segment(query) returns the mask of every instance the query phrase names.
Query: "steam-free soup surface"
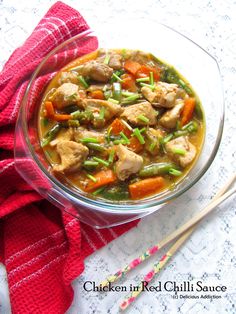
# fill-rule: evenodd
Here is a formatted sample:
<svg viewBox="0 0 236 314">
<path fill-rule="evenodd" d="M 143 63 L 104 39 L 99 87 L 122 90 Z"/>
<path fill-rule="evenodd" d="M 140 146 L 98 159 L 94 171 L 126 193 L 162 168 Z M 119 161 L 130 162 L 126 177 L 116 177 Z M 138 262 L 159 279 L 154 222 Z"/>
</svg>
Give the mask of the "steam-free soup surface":
<svg viewBox="0 0 236 314">
<path fill-rule="evenodd" d="M 39 123 L 39 130 L 41 141 L 41 145 L 50 163 L 50 171 L 60 180 L 72 189 L 80 189 L 92 196 L 118 201 L 145 198 L 172 188 L 190 171 L 201 149 L 204 136 L 203 111 L 198 97 L 189 84 L 187 80 L 171 67 L 147 52 L 124 50 L 99 50 L 75 60 L 58 73 L 51 82 L 46 91 L 40 108 Z"/>
</svg>

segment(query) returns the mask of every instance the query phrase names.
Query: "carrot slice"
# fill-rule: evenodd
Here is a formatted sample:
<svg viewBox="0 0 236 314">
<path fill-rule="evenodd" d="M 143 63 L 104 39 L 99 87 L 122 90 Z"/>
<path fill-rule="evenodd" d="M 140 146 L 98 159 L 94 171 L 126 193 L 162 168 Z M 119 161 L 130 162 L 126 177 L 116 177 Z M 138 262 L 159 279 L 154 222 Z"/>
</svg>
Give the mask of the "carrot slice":
<svg viewBox="0 0 236 314">
<path fill-rule="evenodd" d="M 143 150 L 143 146 L 137 138 L 138 137 L 132 137 L 128 140 L 130 140 L 130 144 L 126 146 L 128 147 L 128 148 L 137 153 Z"/>
<path fill-rule="evenodd" d="M 114 135 L 119 135 L 121 131 L 122 132 L 127 136 L 129 137 L 131 135 L 132 131 L 127 128 L 129 127 L 127 127 L 122 123 L 120 119 L 116 118 L 112 123 L 110 126 L 112 129 L 111 128 L 111 133 Z"/>
<path fill-rule="evenodd" d="M 93 182 L 91 179 L 88 184 L 84 190 L 85 192 L 89 192 L 93 191 L 98 188 L 105 185 L 115 182 L 117 179 L 114 172 L 112 170 L 108 169 L 109 170 L 103 170 L 95 174 L 94 177 L 96 180 L 96 182 Z"/>
<path fill-rule="evenodd" d="M 136 92 L 137 90 L 137 88 L 135 82 L 136 82 L 134 76 L 130 74 L 124 73 L 126 74 L 121 75 L 122 82 L 121 84 L 123 89 L 125 89 L 132 92 Z"/>
<path fill-rule="evenodd" d="M 49 118 L 53 118 L 55 113 L 53 105 L 51 101 L 46 101 L 44 106 L 45 108 L 45 116 Z"/>
<path fill-rule="evenodd" d="M 127 60 L 124 64 L 124 69 L 134 75 L 138 72 L 137 71 L 141 68 L 141 66 L 138 62 L 130 60 Z"/>
<path fill-rule="evenodd" d="M 164 178 L 159 176 L 160 177 L 157 177 L 145 179 L 129 185 L 129 191 L 132 199 L 140 199 L 146 196 L 148 196 L 158 192 L 165 186 L 165 182 Z"/>
<path fill-rule="evenodd" d="M 89 94 L 89 96 L 93 99 L 97 99 L 104 100 L 104 95 L 102 91 L 100 90 L 93 90 L 95 91 L 91 91 Z"/>
<path fill-rule="evenodd" d="M 152 73 L 153 71 L 153 77 L 155 81 L 158 81 L 160 79 L 160 75 L 159 71 L 155 68 L 144 65 L 142 65 L 138 71 L 137 70 L 136 77 L 139 78 L 149 77 L 151 71 Z"/>
<path fill-rule="evenodd" d="M 183 126 L 189 122 L 192 119 L 194 110 L 195 108 L 195 98 L 187 98 L 185 101 L 183 111 L 182 110 L 181 126 Z"/>
<path fill-rule="evenodd" d="M 66 121 L 70 119 L 71 119 L 71 115 L 65 114 L 54 114 L 53 118 L 54 120 L 59 122 L 62 121 Z"/>
</svg>

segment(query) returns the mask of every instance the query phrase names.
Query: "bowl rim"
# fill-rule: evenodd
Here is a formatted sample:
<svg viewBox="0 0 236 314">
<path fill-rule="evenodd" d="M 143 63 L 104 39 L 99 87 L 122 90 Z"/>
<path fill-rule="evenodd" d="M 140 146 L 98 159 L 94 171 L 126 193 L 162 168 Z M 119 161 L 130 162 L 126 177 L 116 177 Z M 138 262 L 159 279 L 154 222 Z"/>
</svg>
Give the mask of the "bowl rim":
<svg viewBox="0 0 236 314">
<path fill-rule="evenodd" d="M 178 190 L 172 191 L 172 193 L 158 200 L 151 200 L 147 203 L 139 204 L 144 200 L 148 201 L 148 199 L 138 200 L 130 200 L 131 204 L 123 202 L 107 202 L 101 198 L 97 199 L 93 199 L 80 194 L 79 195 L 62 183 L 49 173 L 49 171 L 44 167 L 35 153 L 28 134 L 28 129 L 26 115 L 26 110 L 24 110 L 27 101 L 27 97 L 34 81 L 45 63 L 53 54 L 64 46 L 76 40 L 97 32 L 89 29 L 66 40 L 51 50 L 41 61 L 33 73 L 30 79 L 24 94 L 21 104 L 18 119 L 22 115 L 23 124 L 23 128 L 22 128 L 26 144 L 27 144 L 31 157 L 46 177 L 48 179 L 58 188 L 63 192 L 63 195 L 67 194 L 76 199 L 78 203 L 100 211 L 104 211 L 110 213 L 122 214 L 126 213 L 133 214 L 140 214 L 146 212 L 147 209 L 154 211 L 156 207 L 164 204 L 183 194 L 199 181 L 201 178 L 209 168 L 214 160 L 221 142 L 223 131 L 225 115 L 225 105 L 222 80 L 222 77 L 219 65 L 216 59 L 203 48 L 191 39 L 168 25 L 156 22 L 155 23 L 176 33 L 180 36 L 191 42 L 209 56 L 214 62 L 217 68 L 219 74 L 222 97 L 222 103 L 220 117 L 220 121 L 216 138 L 213 149 L 207 161 L 195 177 L 183 187 Z M 14 142 L 17 139 L 15 135 Z M 201 151 L 198 157 L 201 155 Z M 16 148 L 16 142 L 15 143 Z"/>
</svg>

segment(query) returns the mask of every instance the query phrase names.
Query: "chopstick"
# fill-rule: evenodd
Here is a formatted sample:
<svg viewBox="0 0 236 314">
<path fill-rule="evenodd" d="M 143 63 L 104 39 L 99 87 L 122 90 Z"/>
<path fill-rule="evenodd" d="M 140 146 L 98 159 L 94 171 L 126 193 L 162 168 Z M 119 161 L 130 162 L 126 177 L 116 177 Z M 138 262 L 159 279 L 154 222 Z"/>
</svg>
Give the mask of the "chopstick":
<svg viewBox="0 0 236 314">
<path fill-rule="evenodd" d="M 221 190 L 217 193 L 209 204 L 202 211 L 197 214 L 186 223 L 178 229 L 170 234 L 161 241 L 144 252 L 143 254 L 136 258 L 120 270 L 119 270 L 114 274 L 107 277 L 106 280 L 100 283 L 100 286 L 103 287 L 107 286 L 111 283 L 115 282 L 122 277 L 123 277 L 130 271 L 152 256 L 158 251 L 182 234 L 192 226 L 194 225 L 202 219 L 208 214 L 218 205 L 235 192 L 230 190 L 226 196 L 224 194 L 235 181 L 236 179 L 236 174 L 234 174 L 227 182 Z"/>
<path fill-rule="evenodd" d="M 196 228 L 196 224 L 214 209 L 218 205 L 229 197 L 235 193 L 236 189 L 234 187 L 226 193 L 227 189 L 235 182 L 236 175 L 233 175 L 230 179 L 225 185 L 215 196 L 212 200 L 210 204 L 205 207 L 201 212 L 191 219 L 185 224 L 163 240 L 166 244 L 170 242 L 169 240 L 177 237 L 180 235 L 182 235 L 172 246 L 166 254 L 162 256 L 159 262 L 155 263 L 152 268 L 144 277 L 144 281 L 149 283 L 155 276 L 155 275 L 159 273 L 169 260 L 181 246 L 190 236 Z M 137 290 L 132 292 L 129 296 L 128 295 L 120 305 L 120 309 L 125 310 L 132 303 L 133 303 L 143 290 L 144 286 L 142 281 L 139 285 Z"/>
<path fill-rule="evenodd" d="M 139 284 L 137 289 L 124 299 L 120 305 L 120 309 L 123 310 L 127 309 L 130 304 L 134 302 L 139 295 L 140 295 L 144 288 L 144 286 L 143 282 L 145 282 L 149 283 L 150 281 L 154 279 L 155 275 L 156 275 L 162 270 L 169 260 L 174 254 L 193 232 L 194 227 L 192 227 L 183 234 L 175 243 L 169 250 L 166 254 L 162 256 L 160 260 L 154 264 L 151 270 L 144 276 L 144 281 Z"/>
</svg>

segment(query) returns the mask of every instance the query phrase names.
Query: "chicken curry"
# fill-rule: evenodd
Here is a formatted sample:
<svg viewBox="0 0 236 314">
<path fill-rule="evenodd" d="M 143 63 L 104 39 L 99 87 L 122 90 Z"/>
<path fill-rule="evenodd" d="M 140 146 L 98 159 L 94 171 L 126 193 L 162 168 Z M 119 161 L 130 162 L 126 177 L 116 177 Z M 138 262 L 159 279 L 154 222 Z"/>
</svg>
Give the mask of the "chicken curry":
<svg viewBox="0 0 236 314">
<path fill-rule="evenodd" d="M 49 162 L 51 173 L 66 185 L 73 189 L 79 189 L 94 197 L 118 201 L 134 199 L 140 199 L 151 196 L 172 188 L 189 172 L 201 150 L 204 137 L 204 118 L 200 100 L 186 79 L 172 67 L 150 54 L 135 50 L 106 50 L 100 49 L 75 60 L 62 69 L 52 80 L 48 86 L 43 97 L 39 112 L 39 133 L 41 144 Z"/>
</svg>

